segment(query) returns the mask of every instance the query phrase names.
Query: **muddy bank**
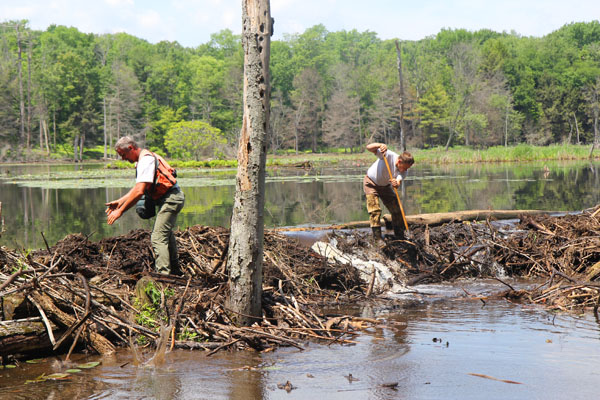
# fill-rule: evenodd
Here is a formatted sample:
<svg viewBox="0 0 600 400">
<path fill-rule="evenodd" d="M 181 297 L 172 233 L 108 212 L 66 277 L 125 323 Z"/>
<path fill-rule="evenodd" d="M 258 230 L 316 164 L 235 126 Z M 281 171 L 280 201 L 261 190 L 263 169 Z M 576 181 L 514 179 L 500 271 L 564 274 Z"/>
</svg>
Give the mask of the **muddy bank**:
<svg viewBox="0 0 600 400">
<path fill-rule="evenodd" d="M 390 292 L 412 291 L 412 285 L 478 277 L 492 277 L 502 282 L 504 277 L 516 276 L 541 278 L 546 282 L 529 291 L 515 291 L 506 283 L 506 291 L 497 294 L 510 299 L 537 303 L 561 310 L 588 309 L 597 313 L 600 284 L 600 222 L 591 213 L 560 217 L 524 216 L 515 226 L 488 222 L 475 223 L 448 223 L 437 227 L 414 226 L 408 240 L 395 240 L 391 235 L 381 242 L 374 242 L 369 235 L 356 231 L 334 231 L 325 242 L 316 243 L 311 250 L 274 231 L 265 233 L 262 321 L 250 327 L 237 327 L 231 321 L 226 302 L 228 293 L 226 259 L 229 230 L 217 227 L 195 226 L 177 233 L 180 251 L 181 276 L 160 276 L 152 272 L 152 256 L 148 231 L 138 230 L 125 235 L 94 242 L 81 235 L 70 235 L 52 247 L 29 254 L 0 247 L 0 288 L 3 321 L 0 325 L 0 352 L 2 357 L 24 355 L 41 349 L 67 353 L 87 350 L 109 355 L 117 346 L 156 345 L 162 326 L 170 347 L 202 349 L 211 352 L 229 348 L 252 348 L 264 351 L 283 345 L 303 348 L 303 340 L 314 340 L 332 343 L 352 343 L 352 338 L 365 327 L 376 325 L 379 321 L 322 313 L 324 305 L 370 302 Z"/>
</svg>

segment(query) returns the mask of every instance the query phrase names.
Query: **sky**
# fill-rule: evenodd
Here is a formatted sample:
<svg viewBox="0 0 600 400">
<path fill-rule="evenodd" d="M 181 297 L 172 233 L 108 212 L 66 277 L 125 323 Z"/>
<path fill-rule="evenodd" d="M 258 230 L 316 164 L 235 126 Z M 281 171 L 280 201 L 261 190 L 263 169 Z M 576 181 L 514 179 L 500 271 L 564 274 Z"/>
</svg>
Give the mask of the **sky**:
<svg viewBox="0 0 600 400">
<path fill-rule="evenodd" d="M 571 22 L 588 22 L 600 19 L 600 0 L 353 0 L 271 0 L 271 15 L 275 20 L 273 41 L 285 39 L 286 35 L 300 33 L 317 24 L 323 24 L 328 31 L 351 30 L 376 32 L 380 39 L 418 40 L 436 34 L 443 28 L 475 30 L 490 29 L 499 32 L 513 32 L 523 36 L 543 36 Z M 124 32 L 153 43 L 164 40 L 177 42 L 186 47 L 195 47 L 209 41 L 211 34 L 227 29 L 238 35 L 241 31 L 241 0 L 0 0 L 0 21 L 28 19 L 30 29 L 45 30 L 52 24 L 76 27 L 82 32 L 99 34 Z"/>
</svg>

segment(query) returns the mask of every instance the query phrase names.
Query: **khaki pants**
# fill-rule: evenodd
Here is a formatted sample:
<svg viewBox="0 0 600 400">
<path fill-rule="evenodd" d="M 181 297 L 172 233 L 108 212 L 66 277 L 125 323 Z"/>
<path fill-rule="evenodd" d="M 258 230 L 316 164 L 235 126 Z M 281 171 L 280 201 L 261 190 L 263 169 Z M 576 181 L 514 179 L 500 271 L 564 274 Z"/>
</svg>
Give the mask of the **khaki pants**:
<svg viewBox="0 0 600 400">
<path fill-rule="evenodd" d="M 155 254 L 155 267 L 156 271 L 162 274 L 168 274 L 178 267 L 178 253 L 176 239 L 173 230 L 175 226 L 178 214 L 184 206 L 185 198 L 184 193 L 180 190 L 168 193 L 162 198 L 156 201 L 158 210 L 151 236 L 152 247 Z"/>
<path fill-rule="evenodd" d="M 389 210 L 392 217 L 392 223 L 395 230 L 399 229 L 404 231 L 404 227 L 400 207 L 394 191 L 392 185 L 382 186 L 378 186 L 366 175 L 363 181 L 363 188 L 366 195 L 367 204 L 367 208 L 370 218 L 370 227 L 381 227 L 381 221 L 380 221 L 382 212 L 379 201 L 380 197 L 385 207 Z"/>
</svg>

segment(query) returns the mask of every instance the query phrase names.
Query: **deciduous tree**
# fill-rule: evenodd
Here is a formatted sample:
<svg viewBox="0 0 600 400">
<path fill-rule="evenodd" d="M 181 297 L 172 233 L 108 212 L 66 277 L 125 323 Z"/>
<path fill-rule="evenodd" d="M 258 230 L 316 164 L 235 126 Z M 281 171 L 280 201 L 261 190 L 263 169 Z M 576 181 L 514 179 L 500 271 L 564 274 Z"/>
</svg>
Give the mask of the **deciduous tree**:
<svg viewBox="0 0 600 400">
<path fill-rule="evenodd" d="M 204 157 L 214 157 L 219 155 L 226 140 L 220 130 L 203 121 L 182 121 L 172 125 L 165 136 L 165 145 L 171 156 L 180 159 L 190 159 L 199 160 Z"/>
</svg>

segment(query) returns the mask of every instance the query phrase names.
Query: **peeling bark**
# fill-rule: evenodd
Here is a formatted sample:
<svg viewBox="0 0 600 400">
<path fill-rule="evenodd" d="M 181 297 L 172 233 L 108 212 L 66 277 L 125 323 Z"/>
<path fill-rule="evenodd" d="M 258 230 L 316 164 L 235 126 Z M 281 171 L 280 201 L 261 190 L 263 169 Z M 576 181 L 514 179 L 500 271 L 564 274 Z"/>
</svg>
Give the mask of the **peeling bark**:
<svg viewBox="0 0 600 400">
<path fill-rule="evenodd" d="M 265 169 L 267 133 L 269 122 L 270 92 L 269 60 L 270 56 L 270 37 L 272 33 L 272 23 L 269 0 L 243 0 L 242 9 L 242 42 L 244 50 L 244 72 L 243 121 L 238 150 L 238 168 L 236 180 L 236 192 L 231 223 L 231 231 L 227 265 L 229 273 L 230 293 L 228 307 L 233 312 L 232 319 L 241 325 L 249 325 L 261 316 L 262 277 Z"/>
<path fill-rule="evenodd" d="M 405 96 L 404 91 L 403 80 L 402 65 L 401 50 L 399 42 L 396 39 L 395 43 L 397 55 L 397 66 L 399 77 L 399 105 L 400 113 L 399 117 L 400 137 L 401 150 L 404 151 L 406 150 L 406 143 L 405 136 L 406 132 L 404 120 L 404 102 Z"/>
</svg>

